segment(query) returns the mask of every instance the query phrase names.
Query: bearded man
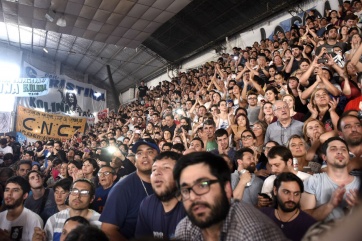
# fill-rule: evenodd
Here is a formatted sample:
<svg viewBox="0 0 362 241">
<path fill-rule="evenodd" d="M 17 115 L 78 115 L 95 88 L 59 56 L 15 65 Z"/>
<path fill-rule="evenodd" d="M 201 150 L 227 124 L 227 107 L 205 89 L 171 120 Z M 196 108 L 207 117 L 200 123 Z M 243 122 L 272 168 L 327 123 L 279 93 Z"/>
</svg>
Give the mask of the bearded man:
<svg viewBox="0 0 362 241">
<path fill-rule="evenodd" d="M 151 183 L 154 193 L 143 200 L 140 206 L 135 235 L 137 237 L 151 237 L 163 239 L 170 239 L 174 237 L 175 230 L 177 225 L 186 215 L 184 208 L 178 197 L 177 192 L 178 191 L 173 176 L 173 169 L 177 161 L 181 156 L 180 154 L 170 151 L 166 151 L 157 156 L 152 166 Z"/>
</svg>

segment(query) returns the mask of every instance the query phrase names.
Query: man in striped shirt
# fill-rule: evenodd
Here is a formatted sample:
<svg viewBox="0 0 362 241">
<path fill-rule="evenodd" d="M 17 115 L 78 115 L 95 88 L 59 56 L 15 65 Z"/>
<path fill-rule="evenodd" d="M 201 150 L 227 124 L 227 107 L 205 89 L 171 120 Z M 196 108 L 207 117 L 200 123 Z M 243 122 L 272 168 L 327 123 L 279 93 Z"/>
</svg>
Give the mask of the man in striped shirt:
<svg viewBox="0 0 362 241">
<path fill-rule="evenodd" d="M 50 217 L 46 223 L 45 227 L 45 231 L 47 240 L 59 241 L 65 221 L 70 217 L 77 216 L 81 216 L 87 219 L 91 224 L 96 226 L 100 228 L 101 224 L 98 220 L 99 220 L 100 214 L 88 208 L 89 204 L 93 202 L 95 195 L 95 189 L 94 184 L 87 179 L 78 179 L 73 182 L 70 192 L 69 199 L 69 208 L 57 213 Z"/>
</svg>

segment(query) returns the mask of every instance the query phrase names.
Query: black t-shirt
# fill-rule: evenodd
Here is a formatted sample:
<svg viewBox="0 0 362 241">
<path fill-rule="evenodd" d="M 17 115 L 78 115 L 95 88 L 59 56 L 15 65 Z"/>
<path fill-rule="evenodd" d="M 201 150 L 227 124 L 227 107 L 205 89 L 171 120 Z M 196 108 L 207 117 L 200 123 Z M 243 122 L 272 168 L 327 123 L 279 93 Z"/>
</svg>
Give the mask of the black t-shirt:
<svg viewBox="0 0 362 241">
<path fill-rule="evenodd" d="M 140 86 L 138 87 L 139 93 L 139 97 L 143 97 L 146 96 L 148 89 L 148 87 L 146 86 Z"/>
</svg>

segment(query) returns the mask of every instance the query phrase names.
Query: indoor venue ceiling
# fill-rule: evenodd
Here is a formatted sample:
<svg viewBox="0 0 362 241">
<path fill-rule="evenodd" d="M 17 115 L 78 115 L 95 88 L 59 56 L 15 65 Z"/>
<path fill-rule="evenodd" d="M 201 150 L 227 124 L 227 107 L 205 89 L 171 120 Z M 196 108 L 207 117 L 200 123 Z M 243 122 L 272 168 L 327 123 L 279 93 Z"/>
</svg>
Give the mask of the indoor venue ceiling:
<svg viewBox="0 0 362 241">
<path fill-rule="evenodd" d="M 92 80 L 100 81 L 104 84 L 110 86 L 106 65 L 110 65 L 113 78 L 117 91 L 124 92 L 141 80 L 148 81 L 165 72 L 166 68 L 171 65 L 176 65 L 188 57 L 206 48 L 215 46 L 226 37 L 248 28 L 253 25 L 287 9 L 301 1 L 293 0 L 261 0 L 257 2 L 248 0 L 77 0 L 1 0 L 0 9 L 0 41 L 2 45 L 10 45 L 40 56 L 59 61 L 75 70 L 89 75 Z"/>
</svg>

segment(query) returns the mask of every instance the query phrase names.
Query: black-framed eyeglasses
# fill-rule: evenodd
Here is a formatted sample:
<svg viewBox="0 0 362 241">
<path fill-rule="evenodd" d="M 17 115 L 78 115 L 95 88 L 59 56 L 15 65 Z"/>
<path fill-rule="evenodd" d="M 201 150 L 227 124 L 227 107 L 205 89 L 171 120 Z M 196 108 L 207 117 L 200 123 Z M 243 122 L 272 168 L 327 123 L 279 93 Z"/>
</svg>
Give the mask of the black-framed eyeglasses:
<svg viewBox="0 0 362 241">
<path fill-rule="evenodd" d="M 253 138 L 253 136 L 252 135 L 249 135 L 245 136 L 241 136 L 241 139 L 244 140 L 248 140 Z"/>
<path fill-rule="evenodd" d="M 111 174 L 115 174 L 114 173 L 109 171 L 104 171 L 106 172 L 99 172 L 96 174 L 100 177 L 101 176 L 107 176 Z"/>
<path fill-rule="evenodd" d="M 214 184 L 219 182 L 219 180 L 202 180 L 189 187 L 181 187 L 180 191 L 183 202 L 184 201 L 188 200 L 190 197 L 190 191 L 192 190 L 195 194 L 199 196 L 208 193 L 210 190 L 210 185 Z"/>
<path fill-rule="evenodd" d="M 78 196 L 79 195 L 83 197 L 88 196 L 89 196 L 90 191 L 86 190 L 80 190 L 75 188 L 70 190 L 70 194 L 74 196 Z"/>
</svg>

